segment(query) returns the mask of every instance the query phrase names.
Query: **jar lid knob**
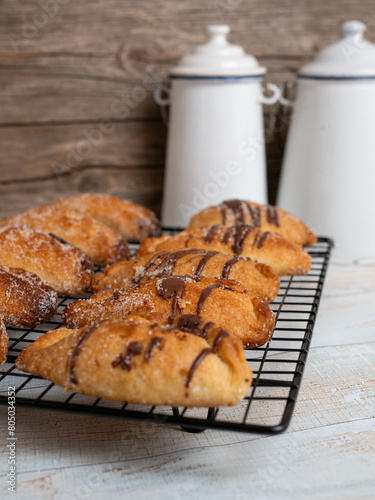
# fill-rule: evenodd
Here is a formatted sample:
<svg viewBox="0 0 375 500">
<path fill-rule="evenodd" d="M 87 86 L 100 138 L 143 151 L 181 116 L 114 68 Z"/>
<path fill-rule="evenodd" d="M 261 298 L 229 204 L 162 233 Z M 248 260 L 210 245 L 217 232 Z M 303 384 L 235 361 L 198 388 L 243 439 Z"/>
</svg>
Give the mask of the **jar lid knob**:
<svg viewBox="0 0 375 500">
<path fill-rule="evenodd" d="M 363 22 L 354 20 L 350 20 L 342 24 L 341 30 L 342 34 L 344 37 L 352 35 L 363 35 L 366 29 L 366 25 Z"/>
<path fill-rule="evenodd" d="M 230 26 L 218 24 L 208 25 L 206 29 L 209 37 L 208 42 L 196 47 L 192 53 L 183 57 L 174 68 L 172 68 L 170 73 L 172 77 L 182 77 L 186 76 L 191 77 L 215 78 L 228 77 L 244 77 L 263 76 L 266 71 L 265 67 L 261 67 L 255 57 L 245 53 L 244 49 L 240 46 L 232 44 L 227 40 L 227 36 L 230 31 Z"/>
<path fill-rule="evenodd" d="M 210 44 L 218 44 L 222 45 L 227 44 L 227 40 L 226 37 L 229 32 L 230 32 L 230 27 L 227 25 L 211 25 L 207 26 L 207 31 L 210 37 Z"/>
</svg>

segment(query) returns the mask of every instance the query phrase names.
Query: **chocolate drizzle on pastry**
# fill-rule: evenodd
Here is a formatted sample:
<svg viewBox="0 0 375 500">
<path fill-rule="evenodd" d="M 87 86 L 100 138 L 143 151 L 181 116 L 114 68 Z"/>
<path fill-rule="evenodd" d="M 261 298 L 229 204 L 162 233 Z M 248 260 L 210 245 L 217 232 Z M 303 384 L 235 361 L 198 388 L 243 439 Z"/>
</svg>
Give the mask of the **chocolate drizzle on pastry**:
<svg viewBox="0 0 375 500">
<path fill-rule="evenodd" d="M 197 267 L 193 276 L 196 278 L 200 277 L 202 272 L 204 269 L 204 268 L 210 259 L 214 256 L 218 254 L 218 252 L 216 251 L 207 251 L 200 261 Z"/>
<path fill-rule="evenodd" d="M 203 237 L 203 240 L 208 244 L 212 243 L 219 230 L 220 226 L 219 224 L 215 224 L 210 227 L 207 232 Z"/>
<path fill-rule="evenodd" d="M 223 269 L 221 277 L 225 279 L 228 278 L 233 266 L 242 258 L 235 256 L 227 261 L 224 266 Z"/>
<path fill-rule="evenodd" d="M 166 300 L 173 298 L 172 302 L 171 313 L 168 320 L 168 324 L 171 324 L 176 314 L 182 314 L 182 309 L 179 304 L 179 299 L 182 299 L 185 293 L 186 285 L 184 278 L 185 277 L 174 276 L 163 279 L 158 285 L 157 288 L 157 292 L 159 296 Z"/>
<path fill-rule="evenodd" d="M 205 302 L 214 289 L 219 288 L 224 289 L 222 290 L 227 290 L 236 292 L 236 290 L 232 287 L 225 285 L 225 283 L 219 281 L 210 285 L 204 289 L 202 291 L 197 304 L 197 314 L 201 314 L 200 313 Z"/>
<path fill-rule="evenodd" d="M 222 328 L 220 328 L 220 329 L 216 337 L 215 337 L 212 349 L 214 353 L 217 353 L 219 346 L 222 340 L 230 334 L 225 330 Z"/>
<path fill-rule="evenodd" d="M 127 371 L 130 371 L 132 367 L 131 364 L 133 357 L 141 353 L 143 347 L 141 343 L 136 341 L 131 341 L 127 346 L 125 353 L 120 353 L 117 357 L 112 363 L 112 367 L 115 368 L 118 366 Z"/>
<path fill-rule="evenodd" d="M 188 374 L 186 381 L 185 386 L 187 389 L 190 385 L 194 374 L 199 365 L 207 355 L 213 353 L 213 349 L 211 348 L 204 348 L 200 353 L 195 359 L 188 373 Z"/>
<path fill-rule="evenodd" d="M 192 379 L 195 372 L 198 367 L 204 359 L 204 358 L 210 354 L 216 354 L 218 350 L 219 346 L 221 342 L 225 337 L 229 335 L 224 329 L 220 328 L 218 334 L 214 340 L 212 348 L 207 348 L 203 349 L 195 359 L 190 369 L 185 383 L 185 387 L 188 388 L 191 384 Z"/>
<path fill-rule="evenodd" d="M 246 204 L 248 208 L 252 221 L 252 225 L 255 227 L 260 227 L 261 225 L 261 211 L 259 207 L 255 206 L 251 206 L 251 204 L 247 202 Z"/>
<path fill-rule="evenodd" d="M 204 319 L 201 316 L 192 314 L 181 315 L 177 324 L 177 328 L 182 331 L 190 333 L 196 335 L 200 337 L 205 338 L 209 329 L 214 326 L 213 322 L 204 323 Z"/>
<path fill-rule="evenodd" d="M 167 252 L 163 253 L 156 257 L 160 261 L 155 267 L 152 271 L 152 273 L 158 276 L 169 276 L 173 274 L 176 265 L 178 261 L 182 258 L 187 255 L 199 254 L 202 250 L 194 249 L 189 249 L 185 250 L 179 250 L 173 253 Z M 145 267 L 145 272 L 151 269 L 156 263 L 152 257 Z"/>
<path fill-rule="evenodd" d="M 157 286 L 157 292 L 163 299 L 167 300 L 172 298 L 171 314 L 167 323 L 171 325 L 176 315 L 177 314 L 182 314 L 182 308 L 179 303 L 179 299 L 182 299 L 185 293 L 186 287 L 186 280 L 192 279 L 186 276 L 173 276 L 163 279 Z M 214 289 L 219 288 L 225 290 L 236 292 L 237 290 L 223 281 L 219 280 L 203 289 L 198 300 L 196 314 L 199 315 L 205 302 Z"/>
<path fill-rule="evenodd" d="M 172 306 L 172 314 L 177 312 L 181 313 L 182 311 L 178 303 L 178 299 L 183 297 L 186 287 L 185 281 L 183 277 L 175 276 L 163 279 L 157 286 L 157 291 L 158 295 L 167 300 L 173 297 Z"/>
<path fill-rule="evenodd" d="M 162 252 L 156 255 L 153 255 L 146 263 L 141 273 L 135 276 L 132 281 L 133 284 L 139 284 L 144 280 L 151 278 L 172 276 L 179 260 L 189 256 L 202 255 L 202 257 L 199 261 L 192 276 L 195 279 L 200 278 L 208 262 L 216 255 L 221 252 L 202 249 L 187 249 L 173 252 Z M 221 278 L 228 278 L 232 268 L 241 258 L 236 256 L 230 259 L 224 264 L 221 276 Z"/>
<path fill-rule="evenodd" d="M 267 238 L 270 233 L 267 231 L 261 232 L 263 231 L 258 231 L 256 234 L 253 242 L 252 245 L 255 246 L 260 249 L 264 244 Z"/>
<path fill-rule="evenodd" d="M 255 227 L 260 227 L 261 223 L 261 213 L 260 208 L 256 206 L 252 206 L 249 202 L 245 201 L 237 200 L 229 200 L 222 203 L 219 207 L 221 213 L 222 219 L 222 224 L 226 226 L 227 220 L 230 214 L 234 220 L 232 225 L 245 224 L 245 208 L 247 208 L 249 215 L 251 219 L 251 224 Z"/>
<path fill-rule="evenodd" d="M 192 333 L 199 336 L 202 336 L 202 325 L 204 321 L 202 317 L 198 315 L 191 314 L 181 315 L 178 321 L 177 328 L 182 331 Z"/>
<path fill-rule="evenodd" d="M 74 346 L 72 355 L 71 355 L 69 363 L 69 378 L 72 383 L 76 385 L 78 384 L 78 380 L 76 376 L 75 369 L 77 361 L 82 349 L 83 345 L 88 338 L 95 330 L 101 323 L 96 324 L 83 330 L 79 336 Z"/>
<path fill-rule="evenodd" d="M 220 208 L 222 216 L 222 223 L 225 224 L 226 222 L 228 213 L 231 212 L 235 220 L 235 223 L 239 222 L 240 223 L 245 223 L 245 216 L 244 211 L 243 202 L 239 200 L 229 200 L 222 203 L 219 208 Z"/>
<path fill-rule="evenodd" d="M 53 233 L 48 233 L 49 235 L 61 243 L 65 245 L 67 245 L 71 246 L 71 244 L 69 243 L 64 239 L 58 236 Z"/>
<path fill-rule="evenodd" d="M 157 350 L 162 351 L 165 345 L 165 339 L 160 337 L 153 337 L 150 341 L 145 350 L 144 357 L 145 362 L 149 362 L 153 353 L 155 349 L 159 349 Z"/>
<path fill-rule="evenodd" d="M 235 255 L 240 255 L 243 251 L 244 244 L 247 237 L 254 228 L 254 227 L 250 225 L 240 224 L 242 225 L 231 226 L 227 229 L 222 238 L 222 243 L 226 244 L 232 236 L 233 239 L 232 250 Z"/>
<path fill-rule="evenodd" d="M 269 205 L 266 207 L 267 220 L 269 223 L 278 227 L 280 226 L 279 217 L 278 211 L 276 207 Z"/>
<path fill-rule="evenodd" d="M 185 257 L 197 255 L 203 255 L 197 266 L 193 276 L 195 278 L 199 278 L 209 260 L 220 252 L 214 251 L 209 251 L 202 249 L 186 249 L 173 252 L 162 252 L 156 255 L 153 255 L 146 263 L 141 273 L 133 278 L 132 283 L 137 284 L 141 283 L 144 279 L 151 277 L 153 278 L 157 277 L 172 276 L 174 272 L 177 262 Z"/>
<path fill-rule="evenodd" d="M 189 314 L 180 316 L 177 325 L 171 329 L 176 329 L 185 332 L 196 335 L 205 339 L 210 328 L 215 327 L 214 323 L 210 322 L 204 323 L 203 317 L 195 315 Z M 207 355 L 212 354 L 217 354 L 219 346 L 223 339 L 230 334 L 225 329 L 219 328 L 216 336 L 213 341 L 212 346 L 203 349 L 194 360 L 189 370 L 185 384 L 186 389 L 190 386 L 195 372 L 198 367 Z M 132 370 L 132 360 L 135 355 L 141 354 L 143 347 L 141 343 L 137 341 L 133 341 L 127 344 L 125 353 L 120 353 L 112 363 L 113 368 L 119 367 L 127 371 Z M 156 349 L 160 351 L 164 349 L 165 345 L 166 339 L 155 335 L 149 342 L 144 352 L 144 362 L 149 363 L 152 356 Z M 82 344 L 95 328 L 95 326 L 86 331 L 77 344 L 76 350 L 81 348 Z"/>
</svg>

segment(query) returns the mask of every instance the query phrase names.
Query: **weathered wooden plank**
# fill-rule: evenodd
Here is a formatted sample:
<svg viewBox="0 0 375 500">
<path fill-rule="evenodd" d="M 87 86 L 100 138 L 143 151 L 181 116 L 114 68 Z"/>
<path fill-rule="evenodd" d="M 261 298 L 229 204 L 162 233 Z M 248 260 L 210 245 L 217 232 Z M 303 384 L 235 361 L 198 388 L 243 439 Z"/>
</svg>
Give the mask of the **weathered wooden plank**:
<svg viewBox="0 0 375 500">
<path fill-rule="evenodd" d="M 18 408 L 17 433 L 19 440 L 28 443 L 18 460 L 19 474 L 35 470 L 32 457 L 38 449 L 40 471 L 50 469 L 51 449 L 56 451 L 54 466 L 59 469 L 68 466 L 81 466 L 89 464 L 110 462 L 110 452 L 114 450 L 129 461 L 166 454 L 187 453 L 200 447 L 225 445 L 264 439 L 258 435 L 217 431 L 207 431 L 201 435 L 193 435 L 163 426 L 156 426 L 151 416 L 145 423 L 114 420 L 64 413 L 60 413 Z M 287 433 L 294 435 L 300 431 L 362 420 L 374 417 L 375 395 L 373 369 L 374 365 L 375 343 L 352 346 L 337 346 L 318 348 L 313 348 L 310 353 L 296 410 L 290 427 Z M 277 401 L 259 401 L 252 410 L 257 421 L 267 420 L 278 412 Z M 236 407 L 223 410 L 233 419 L 238 418 Z M 96 440 L 88 440 L 94 425 Z M 51 428 L 51 421 L 54 421 L 53 432 L 45 432 Z M 24 396 L 29 397 L 30 391 L 25 390 Z M 6 423 L 0 420 L 0 426 L 5 427 Z"/>
<path fill-rule="evenodd" d="M 0 97 L 2 104 L 0 111 L 1 140 L 0 159 L 0 180 L 10 182 L 26 179 L 43 179 L 50 174 L 50 165 L 67 155 L 66 148 L 77 146 L 82 139 L 79 127 L 86 130 L 101 119 L 117 121 L 160 120 L 159 110 L 152 97 L 153 90 L 165 76 L 168 68 L 197 44 L 206 41 L 205 26 L 213 22 L 228 22 L 232 27 L 231 40 L 257 56 L 261 63 L 269 67 L 268 79 L 279 84 L 292 79 L 297 69 L 321 47 L 337 38 L 340 22 L 355 16 L 368 22 L 368 39 L 375 39 L 375 11 L 370 0 L 366 0 L 359 5 L 352 0 L 342 0 L 339 10 L 333 3 L 283 0 L 276 4 L 271 0 L 259 1 L 223 0 L 180 2 L 143 0 L 135 4 L 131 1 L 109 0 L 105 5 L 98 0 L 77 2 L 57 0 L 24 2 L 6 0 L 0 4 Z M 114 138 L 92 155 L 91 159 L 79 164 L 129 166 L 121 141 Z M 143 150 L 149 151 L 149 141 L 164 136 L 160 145 L 165 148 L 165 131 L 160 122 L 153 132 L 140 128 L 134 137 L 132 166 L 136 156 L 140 165 L 155 164 Z M 274 203 L 283 149 L 284 133 L 273 139 L 267 146 L 269 181 L 269 200 Z M 10 125 L 31 125 L 17 136 L 6 126 Z M 27 188 L 24 195 L 45 199 L 36 190 L 32 195 Z M 54 129 L 51 124 L 66 124 L 66 128 Z M 48 128 L 30 128 L 36 124 L 46 124 Z M 160 156 L 157 152 L 155 161 L 160 164 Z M 266 121 L 270 110 L 265 109 Z"/>
<path fill-rule="evenodd" d="M 152 498 L 170 500 L 177 498 L 187 500 L 193 498 L 198 500 L 205 499 L 226 500 L 231 497 L 240 500 L 262 499 L 267 500 L 327 499 L 339 500 L 363 500 L 371 498 L 375 487 L 373 470 L 375 465 L 375 450 L 373 437 L 375 422 L 373 418 L 368 420 L 345 423 L 323 428 L 250 441 L 246 440 L 233 444 L 213 444 L 203 436 L 188 436 L 189 441 L 198 443 L 183 451 L 177 451 L 180 435 L 169 448 L 165 446 L 158 456 L 154 450 L 147 451 L 156 435 L 162 440 L 169 434 L 167 430 L 155 431 L 150 443 L 143 440 L 138 451 L 140 459 L 130 460 L 128 455 L 132 441 L 110 450 L 107 442 L 100 443 L 102 452 L 91 457 L 94 462 L 76 467 L 59 468 L 50 466 L 47 470 L 34 469 L 29 472 L 18 473 L 17 500 L 47 500 L 53 496 L 57 500 L 117 498 L 138 499 Z M 70 441 L 64 436 L 60 447 L 54 447 L 52 443 L 41 453 L 51 455 L 48 451 L 52 450 L 58 459 L 69 454 L 74 445 L 74 440 Z M 32 461 L 40 458 L 40 453 L 30 455 Z M 76 448 L 77 454 L 84 455 L 84 450 Z"/>
<path fill-rule="evenodd" d="M 0 163 L 0 184 L 49 178 L 73 171 L 78 168 L 90 166 L 133 167 L 160 165 L 164 163 L 165 134 L 166 130 L 163 124 L 159 122 L 110 122 L 102 121 L 95 123 L 54 126 L 33 126 L 0 128 L 0 138 L 2 149 L 2 155 Z"/>
<path fill-rule="evenodd" d="M 0 184 L 0 218 L 4 218 L 13 214 L 50 202 L 63 195 L 67 196 L 87 192 L 100 192 L 114 195 L 143 204 L 159 214 L 162 194 L 164 169 L 157 165 L 153 167 L 131 168 L 95 167 L 77 169 L 70 174 L 62 175 L 52 175 L 41 180 L 4 184 Z"/>
<path fill-rule="evenodd" d="M 83 166 L 112 166 L 116 167 L 129 166 L 137 167 L 164 164 L 167 128 L 159 121 L 135 122 L 120 122 L 102 121 L 92 123 L 12 127 L 0 128 L 1 153 L 0 158 L 0 184 L 30 180 L 36 180 L 72 171 Z M 270 133 L 270 139 L 266 143 L 268 162 L 277 161 L 283 148 L 285 128 L 276 129 L 272 132 L 267 126 L 267 134 Z"/>
<path fill-rule="evenodd" d="M 9 15 L 4 5 L 4 18 L 0 24 L 0 63 L 3 71 L 0 80 L 0 95 L 2 102 L 0 123 L 21 123 L 94 120 L 105 117 L 120 118 L 113 102 L 120 98 L 130 102 L 129 116 L 133 118 L 158 115 L 157 107 L 152 100 L 152 90 L 178 58 L 191 51 L 194 46 L 205 41 L 205 25 L 210 22 L 223 22 L 222 15 L 232 26 L 232 39 L 259 58 L 260 62 L 269 68 L 269 78 L 277 83 L 290 80 L 301 65 L 312 57 L 316 50 L 337 38 L 340 22 L 352 16 L 362 17 L 370 23 L 369 38 L 375 38 L 370 14 L 374 10 L 369 0 L 358 5 L 351 0 L 342 1 L 340 12 L 332 4 L 299 2 L 295 5 L 286 0 L 277 4 L 269 0 L 265 2 L 228 0 L 213 0 L 211 5 L 200 2 L 153 2 L 144 0 L 136 5 L 116 0 L 106 6 L 98 2 L 63 3 L 54 16 L 46 17 L 46 23 L 39 27 L 34 24 L 42 21 L 44 12 L 39 2 L 30 2 L 27 7 L 19 2 L 12 2 L 12 9 L 20 15 Z M 132 92 L 138 95 L 137 100 L 131 96 Z M 57 5 L 59 0 L 50 0 Z"/>
<path fill-rule="evenodd" d="M 54 0 L 58 7 L 53 15 L 47 13 L 43 17 L 43 9 L 37 0 L 26 2 L 6 0 L 2 2 L 0 9 L 1 26 L 4 34 L 3 46 L 12 45 L 6 35 L 15 34 L 15 43 L 21 48 L 30 47 L 34 50 L 41 47 L 56 50 L 88 51 L 101 54 L 116 51 L 120 41 L 127 42 L 130 35 L 142 40 L 143 48 L 146 40 L 151 44 L 155 44 L 155 35 L 163 34 L 169 44 L 170 51 L 176 53 L 181 42 L 189 45 L 204 41 L 203 28 L 209 23 L 226 22 L 233 25 L 235 32 L 239 34 L 238 40 L 246 41 L 247 48 L 253 47 L 251 52 L 257 54 L 304 53 L 335 39 L 339 23 L 353 17 L 369 21 L 374 13 L 373 3 L 369 0 L 364 0 L 359 4 L 353 0 L 341 0 L 339 10 L 336 3 L 320 1 L 316 2 L 283 0 L 276 3 L 271 0 L 258 1 L 254 0 L 212 0 L 206 3 L 195 0 L 188 2 L 142 0 L 136 3 L 130 1 L 112 0 L 104 4 L 98 0 L 77 2 Z"/>
<path fill-rule="evenodd" d="M 82 190 L 105 191 L 112 182 L 104 180 L 109 168 L 124 169 L 121 184 L 130 182 L 131 171 L 138 178 L 144 175 L 133 170 L 125 170 L 131 167 L 158 167 L 158 177 L 162 177 L 165 153 L 166 129 L 163 123 L 157 122 L 113 122 L 108 132 L 102 122 L 85 124 L 10 127 L 0 128 L 0 139 L 2 147 L 0 158 L 0 205 L 1 217 L 22 209 L 50 201 L 63 188 L 67 194 L 74 194 Z M 267 150 L 270 196 L 273 202 L 279 172 L 281 131 L 277 129 L 271 141 L 267 143 Z M 161 201 L 161 183 L 154 184 L 155 178 L 149 179 L 146 174 L 143 181 L 144 188 L 136 181 L 133 187 L 134 191 L 132 197 L 148 205 L 151 200 L 149 196 L 142 198 L 147 190 L 152 190 L 152 206 L 159 208 Z M 73 174 L 81 169 L 82 173 Z M 94 167 L 101 167 L 97 171 Z"/>
<path fill-rule="evenodd" d="M 114 68 L 114 58 L 99 58 L 103 65 L 91 67 L 92 58 L 71 58 L 55 56 L 30 56 L 25 64 L 1 65 L 2 71 L 0 77 L 0 97 L 2 101 L 0 112 L 0 124 L 25 124 L 65 122 L 71 123 L 104 119 L 122 120 L 131 119 L 160 118 L 160 110 L 153 97 L 154 90 L 167 80 L 166 76 L 171 65 L 146 64 L 137 78 L 125 74 L 115 75 L 121 70 Z M 287 58 L 281 64 L 279 60 L 271 59 L 266 62 L 269 69 L 267 80 L 281 84 L 287 81 L 292 81 L 301 63 L 300 59 Z M 265 108 L 265 115 L 269 115 L 269 108 Z M 16 55 L 16 59 L 24 60 L 22 56 Z M 44 63 L 40 65 L 40 58 Z"/>
<path fill-rule="evenodd" d="M 47 56 L 16 54 L 13 63 L 3 63 L 0 81 L 0 96 L 3 102 L 0 112 L 0 124 L 12 124 L 68 122 L 69 123 L 98 120 L 108 118 L 119 120 L 155 117 L 160 118 L 160 112 L 153 98 L 153 92 L 163 81 L 166 68 L 154 65 L 146 64 L 139 75 L 126 75 L 122 69 L 116 68 L 115 54 L 112 58 L 72 57 L 53 55 Z M 21 58 L 22 64 L 14 64 Z"/>
<path fill-rule="evenodd" d="M 370 498 L 375 487 L 374 480 L 375 452 L 373 436 L 375 428 L 374 413 L 375 396 L 373 375 L 375 343 L 311 348 L 297 407 L 290 428 L 284 435 L 269 437 L 232 433 L 207 431 L 202 434 L 189 434 L 150 422 L 138 423 L 115 421 L 94 417 L 17 408 L 17 496 L 20 500 L 54 498 L 59 500 L 121 496 L 126 489 L 126 498 L 183 498 L 248 499 L 256 498 L 273 499 L 328 498 L 349 500 Z M 348 296 L 359 288 L 365 293 L 371 288 L 372 278 L 366 277 L 366 267 L 352 284 L 349 272 L 341 281 L 339 275 L 327 282 L 327 297 L 338 294 L 340 282 L 344 283 L 342 293 Z M 259 414 L 272 415 L 272 405 L 265 405 L 258 409 Z M 0 434 L 6 435 L 6 419 L 0 419 Z M 336 303 L 337 314 L 342 309 Z"/>
<path fill-rule="evenodd" d="M 375 282 L 375 268 L 374 264 L 352 266 L 343 264 L 334 264 L 329 267 L 324 290 L 322 303 L 320 307 L 313 338 L 312 345 L 327 346 L 331 345 L 354 344 L 361 342 L 372 342 L 374 338 L 375 312 L 373 306 L 375 302 L 375 291 L 373 283 Z M 335 262 L 335 252 L 333 248 L 332 257 L 332 262 Z"/>
<path fill-rule="evenodd" d="M 3 157 L 0 164 L 0 217 L 5 217 L 17 212 L 51 201 L 62 194 L 71 195 L 83 192 L 106 192 L 144 204 L 159 213 L 162 193 L 165 140 L 165 126 L 157 122 L 120 122 L 106 123 L 102 121 L 98 123 L 53 126 L 9 127 L 0 129 L 0 136 Z"/>
</svg>

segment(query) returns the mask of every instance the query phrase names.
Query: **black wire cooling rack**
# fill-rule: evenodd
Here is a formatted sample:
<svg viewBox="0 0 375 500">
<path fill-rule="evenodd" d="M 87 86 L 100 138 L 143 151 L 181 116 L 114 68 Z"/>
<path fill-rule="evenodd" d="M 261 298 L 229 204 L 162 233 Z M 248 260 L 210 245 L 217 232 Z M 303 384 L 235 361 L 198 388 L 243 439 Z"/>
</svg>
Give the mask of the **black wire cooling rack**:
<svg viewBox="0 0 375 500">
<path fill-rule="evenodd" d="M 7 361 L 0 368 L 0 404 L 8 404 L 8 387 L 15 387 L 16 397 L 16 407 L 21 406 L 118 418 L 180 426 L 186 431 L 199 432 L 208 428 L 266 434 L 275 434 L 285 431 L 289 424 L 295 407 L 314 327 L 333 241 L 328 238 L 320 237 L 317 243 L 308 249 L 312 259 L 311 271 L 306 275 L 281 278 L 281 287 L 276 300 L 270 305 L 276 316 L 276 324 L 272 338 L 264 347 L 246 351 L 246 358 L 253 372 L 253 382 L 248 394 L 240 404 L 234 407 L 207 408 L 193 409 L 128 404 L 99 399 L 74 393 L 64 393 L 62 388 L 48 381 L 17 370 L 14 364 L 16 358 L 23 348 L 47 331 L 57 328 L 61 325 L 60 313 L 67 304 L 79 298 L 88 298 L 89 294 L 78 297 L 66 297 L 59 300 L 58 313 L 52 320 L 32 330 L 8 328 L 9 342 L 9 350 Z M 133 252 L 137 248 L 133 245 Z"/>
</svg>

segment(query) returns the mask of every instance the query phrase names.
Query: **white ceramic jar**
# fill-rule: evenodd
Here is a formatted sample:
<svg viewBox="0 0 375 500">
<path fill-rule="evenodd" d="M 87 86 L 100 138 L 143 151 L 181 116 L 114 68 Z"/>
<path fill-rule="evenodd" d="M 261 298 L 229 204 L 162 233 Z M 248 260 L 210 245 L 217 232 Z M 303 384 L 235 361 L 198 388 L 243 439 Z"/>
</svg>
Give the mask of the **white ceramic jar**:
<svg viewBox="0 0 375 500">
<path fill-rule="evenodd" d="M 222 202 L 224 199 L 243 198 L 265 203 L 267 199 L 267 188 L 262 103 L 272 104 L 278 100 L 280 93 L 279 88 L 269 83 L 272 97 L 263 97 L 261 83 L 267 69 L 260 67 L 255 57 L 245 54 L 242 48 L 228 43 L 226 36 L 230 31 L 229 26 L 208 26 L 209 42 L 196 48 L 193 54 L 186 56 L 170 72 L 171 91 L 169 100 L 163 100 L 160 92 L 156 92 L 155 98 L 160 105 L 170 104 L 165 177 L 162 213 L 162 225 L 169 227 L 185 227 L 193 214 L 205 207 Z"/>
<path fill-rule="evenodd" d="M 340 261 L 375 261 L 375 45 L 363 39 L 364 24 L 357 21 L 348 21 L 342 25 L 342 40 L 324 49 L 313 62 L 302 68 L 298 75 L 297 95 L 292 116 L 283 163 L 277 202 L 280 207 L 292 212 L 314 228 L 319 234 L 333 237 L 335 241 L 333 259 Z"/>
</svg>

